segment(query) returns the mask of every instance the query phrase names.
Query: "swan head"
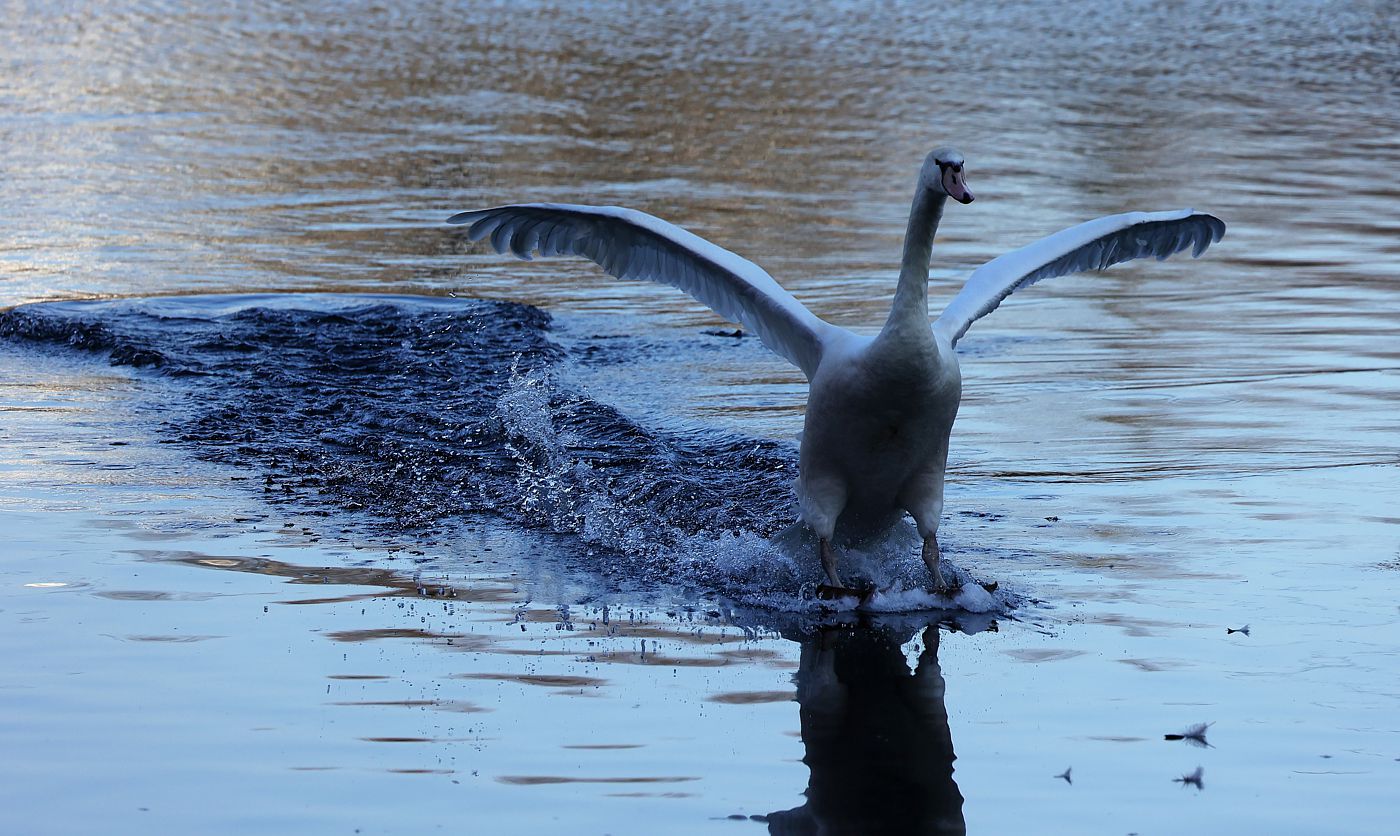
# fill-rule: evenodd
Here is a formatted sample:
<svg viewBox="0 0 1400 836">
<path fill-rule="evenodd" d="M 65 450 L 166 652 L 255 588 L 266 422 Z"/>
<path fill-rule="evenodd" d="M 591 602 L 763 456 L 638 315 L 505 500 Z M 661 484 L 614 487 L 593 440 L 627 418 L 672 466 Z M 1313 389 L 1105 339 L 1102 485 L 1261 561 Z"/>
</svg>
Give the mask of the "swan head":
<svg viewBox="0 0 1400 836">
<path fill-rule="evenodd" d="M 975 199 L 965 182 L 963 154 L 950 147 L 940 147 L 930 152 L 924 162 L 920 175 L 920 185 L 935 193 L 945 195 L 964 204 L 969 204 Z"/>
</svg>

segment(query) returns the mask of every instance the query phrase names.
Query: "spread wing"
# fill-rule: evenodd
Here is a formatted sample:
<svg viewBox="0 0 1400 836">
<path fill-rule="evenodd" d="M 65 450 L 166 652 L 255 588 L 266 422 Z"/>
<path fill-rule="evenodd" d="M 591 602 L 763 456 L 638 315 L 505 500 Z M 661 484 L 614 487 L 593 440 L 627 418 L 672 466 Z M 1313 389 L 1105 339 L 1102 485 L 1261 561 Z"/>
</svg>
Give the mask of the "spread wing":
<svg viewBox="0 0 1400 836">
<path fill-rule="evenodd" d="M 1103 217 L 1061 231 L 1022 248 L 998 257 L 977 268 L 935 322 L 933 328 L 955 345 L 973 322 L 995 309 L 1010 293 L 1044 279 L 1092 269 L 1102 270 L 1114 264 L 1151 255 L 1160 260 L 1191 247 L 1193 257 L 1201 255 L 1209 245 L 1222 239 L 1227 226 L 1215 216 L 1186 209 L 1166 212 L 1133 212 Z"/>
<path fill-rule="evenodd" d="M 458 213 L 447 220 L 452 224 L 470 224 L 467 232 L 473 241 L 489 237 L 496 252 L 509 252 L 528 261 L 535 252 L 545 256 L 576 255 L 590 259 L 616 278 L 657 281 L 680 289 L 730 321 L 736 321 L 759 336 L 764 345 L 812 377 L 820 360 L 823 340 L 841 329 L 822 321 L 755 264 L 696 235 L 644 212 L 618 207 L 559 204 L 518 204 Z"/>
</svg>

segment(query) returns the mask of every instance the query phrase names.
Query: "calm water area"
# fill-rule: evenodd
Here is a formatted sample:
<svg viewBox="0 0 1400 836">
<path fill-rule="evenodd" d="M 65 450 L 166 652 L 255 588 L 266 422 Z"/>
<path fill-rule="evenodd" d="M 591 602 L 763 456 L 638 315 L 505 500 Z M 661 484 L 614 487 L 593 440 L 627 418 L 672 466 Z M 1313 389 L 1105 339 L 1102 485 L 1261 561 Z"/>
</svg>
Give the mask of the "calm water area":
<svg viewBox="0 0 1400 836">
<path fill-rule="evenodd" d="M 0 27 L 0 833 L 742 833 L 1391 834 L 1400 814 L 1400 14 L 1393 2 L 501 3 L 142 2 L 17 4 Z M 1229 233 L 1199 260 L 1138 261 L 1021 290 L 960 343 L 963 383 L 942 537 L 950 563 L 999 589 L 988 612 L 819 613 L 805 597 L 818 566 L 775 553 L 769 538 L 794 517 L 790 489 L 807 384 L 799 373 L 674 289 L 612 280 L 581 259 L 520 263 L 468 242 L 443 220 L 462 209 L 526 200 L 614 204 L 650 211 L 759 263 L 819 316 L 861 332 L 877 330 L 890 306 L 913 181 L 924 153 L 944 143 L 963 151 L 975 204 L 948 207 L 934 249 L 930 299 L 937 310 L 976 265 L 1046 234 L 1105 213 L 1195 207 L 1224 219 Z M 886 543 L 893 566 L 918 559 L 906 531 Z M 1205 741 L 1163 739 L 1206 722 Z"/>
</svg>

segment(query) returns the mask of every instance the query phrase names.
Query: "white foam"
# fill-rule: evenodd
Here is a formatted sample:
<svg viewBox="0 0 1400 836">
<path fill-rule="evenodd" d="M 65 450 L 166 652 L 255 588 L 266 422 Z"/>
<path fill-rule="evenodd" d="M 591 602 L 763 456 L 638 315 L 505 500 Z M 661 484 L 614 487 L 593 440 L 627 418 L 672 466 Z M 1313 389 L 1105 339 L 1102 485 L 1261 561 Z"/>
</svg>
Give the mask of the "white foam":
<svg viewBox="0 0 1400 836">
<path fill-rule="evenodd" d="M 952 596 L 938 594 L 924 588 L 892 588 L 876 590 L 862 605 L 860 609 L 884 613 L 935 610 L 951 610 L 975 613 L 1000 612 L 1005 608 L 993 595 L 976 582 L 963 583 L 961 588 Z"/>
<path fill-rule="evenodd" d="M 923 541 L 907 519 L 876 539 L 841 548 L 841 571 L 846 578 L 875 585 L 879 590 L 863 602 L 854 596 L 832 600 L 817 599 L 814 591 L 825 579 L 816 556 L 817 542 L 809 529 L 796 523 L 768 538 L 753 532 L 702 532 L 687 534 L 666 527 L 666 523 L 648 509 L 610 495 L 608 479 L 571 453 L 569 433 L 560 431 L 550 404 L 561 392 L 548 370 L 525 373 L 513 367 L 510 386 L 496 410 L 512 438 L 507 447 L 517 459 L 518 513 L 527 520 L 555 531 L 571 531 L 586 543 L 606 548 L 610 560 L 600 571 L 702 588 L 742 605 L 783 612 L 816 614 L 857 610 L 882 613 L 944 612 L 997 613 L 1013 609 L 1014 596 L 990 594 L 964 570 L 945 560 L 943 574 L 961 589 L 950 597 L 927 590 L 928 575 L 919 553 Z"/>
</svg>

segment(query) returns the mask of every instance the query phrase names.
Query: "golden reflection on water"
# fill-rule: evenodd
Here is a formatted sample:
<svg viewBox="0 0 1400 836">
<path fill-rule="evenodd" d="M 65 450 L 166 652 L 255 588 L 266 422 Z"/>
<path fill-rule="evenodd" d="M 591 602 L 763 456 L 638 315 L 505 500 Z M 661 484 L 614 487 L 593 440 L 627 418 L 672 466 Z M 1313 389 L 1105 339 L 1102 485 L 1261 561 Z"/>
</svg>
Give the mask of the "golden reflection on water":
<svg viewBox="0 0 1400 836">
<path fill-rule="evenodd" d="M 1400 163 L 1400 103 L 1389 67 L 1400 37 L 1379 6 L 1209 9 L 1036 6 L 1036 30 L 1007 29 L 1003 21 L 1028 13 L 1016 3 L 956 3 L 935 8 L 685 7 L 646 17 L 546 0 L 504 9 L 398 4 L 345 18 L 336 7 L 253 3 L 221 8 L 132 2 L 93 16 L 65 2 L 17 21 L 0 194 L 16 227 L 0 245 L 0 304 L 41 298 L 259 290 L 368 290 L 510 298 L 569 314 L 607 314 L 642 330 L 690 330 L 717 325 L 711 314 L 669 289 L 612 281 L 584 263 L 517 264 L 470 246 L 440 224 L 450 210 L 517 199 L 620 203 L 653 211 L 762 263 L 819 314 L 860 331 L 880 324 L 891 294 L 911 178 L 923 151 L 936 142 L 957 141 L 983 200 L 949 211 L 935 253 L 934 300 L 949 297 L 969 267 L 1039 236 L 1100 213 L 1194 205 L 1227 219 L 1231 232 L 1203 261 L 1132 265 L 1034 287 L 976 326 L 965 346 L 966 399 L 952 465 L 963 478 L 1134 479 L 1393 463 L 1396 456 L 1358 405 L 1400 401 L 1399 253 L 1393 176 Z M 714 384 L 693 388 L 688 414 L 781 438 L 796 432 L 803 394 L 799 374 L 751 350 L 738 362 L 700 363 Z M 1113 467 L 1066 467 L 1087 453 L 1091 436 Z M 1167 398 L 1113 399 L 1122 390 Z"/>
<path fill-rule="evenodd" d="M 534 775 L 505 775 L 495 778 L 500 783 L 524 786 L 573 783 L 592 784 L 638 784 L 661 783 L 679 783 L 702 780 L 699 776 L 683 776 L 679 777 L 665 776 L 592 777 L 577 777 Z"/>
<path fill-rule="evenodd" d="M 969 268 L 1005 250 L 1096 214 L 1189 205 L 1221 215 L 1231 232 L 1205 259 L 1131 265 L 1033 287 L 978 324 L 963 346 L 966 396 L 953 451 L 961 539 L 994 554 L 1066 550 L 1087 622 L 1139 642 L 1178 640 L 1217 665 L 1215 680 L 1169 680 L 1171 660 L 1145 650 L 1094 669 L 1098 681 L 1141 672 L 1163 693 L 1206 686 L 1246 736 L 1262 715 L 1288 717 L 1294 746 L 1384 747 L 1327 722 L 1383 728 L 1394 707 L 1373 697 L 1391 649 L 1348 631 L 1354 598 L 1309 622 L 1318 578 L 1271 581 L 1297 569 L 1300 549 L 1331 551 L 1350 527 L 1387 524 L 1382 498 L 1395 490 L 1394 408 L 1400 401 L 1400 260 L 1397 19 L 1390 4 L 1197 4 L 685 5 L 658 13 L 556 0 L 454 8 L 404 2 L 360 9 L 257 1 L 231 5 L 140 2 L 36 5 L 6 21 L 7 74 L 0 82 L 0 198 L 8 217 L 0 252 L 0 305 L 43 299 L 269 290 L 382 291 L 517 299 L 557 311 L 561 328 L 602 315 L 631 330 L 687 335 L 720 323 L 669 289 L 612 282 L 584 263 L 518 264 L 474 248 L 441 227 L 450 211 L 515 199 L 629 204 L 662 215 L 761 263 L 823 317 L 860 330 L 878 325 L 889 302 L 912 174 L 928 146 L 954 140 L 966 154 L 979 203 L 949 212 L 935 249 L 933 300 L 949 297 Z M 865 634 L 802 641 L 796 695 L 811 786 L 793 818 L 831 823 L 862 815 L 936 816 L 953 831 L 963 818 L 935 632 L 912 671 L 897 646 Z M 502 668 L 525 657 L 608 667 L 610 683 L 653 667 L 698 677 L 761 665 L 775 673 L 795 662 L 718 625 L 627 622 L 517 636 L 516 627 L 548 628 L 559 614 L 542 606 L 519 615 L 516 584 L 486 575 L 453 589 L 505 633 L 351 621 L 312 637 L 338 651 L 421 648 L 487 654 Z M 7 484 L 23 486 L 11 509 L 85 512 L 133 492 L 184 507 L 196 478 L 177 469 L 135 471 L 96 435 L 59 454 L 28 455 L 51 440 L 30 418 L 49 416 L 69 428 L 95 407 L 108 425 L 131 426 L 113 407 L 127 378 L 93 371 L 3 380 Z M 785 439 L 799 426 L 801 379 L 747 342 L 693 365 L 710 384 L 672 390 L 682 413 Z M 276 602 L 297 613 L 424 601 L 413 579 L 384 568 L 307 566 L 213 549 L 135 552 L 143 561 L 284 578 L 302 597 Z M 1187 616 L 1121 612 L 1164 595 L 1168 606 L 1234 613 L 1232 573 L 1262 554 L 1274 562 L 1250 593 L 1322 639 L 1279 638 L 1318 659 L 1272 655 L 1250 664 L 1189 642 Z M 369 716 L 377 708 L 477 716 L 494 706 L 451 698 L 391 698 L 330 701 Z M 64 565 L 25 585 L 30 598 L 70 599 L 94 586 Z M 852 794 L 883 764 L 927 783 L 900 799 Z M 171 593 L 101 587 L 106 610 L 176 609 Z M 157 627 L 124 635 L 130 649 L 174 654 L 208 646 Z M 1010 654 L 1020 671 L 1088 664 L 1088 654 L 1023 647 Z M 743 702 L 754 693 L 690 678 L 698 693 L 732 697 L 715 712 L 782 711 L 785 703 Z M 390 688 L 398 671 L 359 659 L 336 687 Z M 531 794 L 568 780 L 542 765 L 502 774 L 501 782 Z M 1263 747 L 1238 770 L 1264 798 L 1280 750 Z M 592 772 L 598 782 L 692 781 L 688 770 Z M 1302 705 L 1341 705 L 1313 713 L 1238 687 L 1253 676 Z M 455 741 L 457 734 L 402 734 L 382 720 L 378 741 Z M 156 542 L 180 537 L 143 520 L 121 536 Z M 461 773 L 450 766 L 378 767 L 414 777 Z M 1209 814 L 1265 816 L 1232 796 Z M 844 664 L 861 674 L 843 681 L 871 710 L 838 700 Z M 611 792 L 683 803 L 698 792 Z M 83 497 L 54 499 L 40 489 L 81 484 Z M 1392 554 L 1358 557 L 1393 577 Z M 1184 828 L 1200 824 L 1189 809 L 1164 807 Z M 527 680 L 501 680 L 458 686 L 532 688 Z M 291 533 L 276 548 L 305 549 L 314 539 Z M 1002 762 L 996 775 L 972 786 L 996 799 Z M 222 532 L 227 518 L 181 520 Z M 1332 666 L 1326 680 L 1308 681 L 1319 659 Z M 1037 757 L 1041 736 L 1012 753 Z M 108 531 L 131 522 L 97 514 Z M 890 704 L 913 687 L 920 700 Z M 1364 474 L 1328 482 L 1326 471 Z"/>
<path fill-rule="evenodd" d="M 795 692 L 783 690 L 774 690 L 772 691 L 751 691 L 729 692 L 709 695 L 706 699 L 711 702 L 733 705 L 752 705 L 756 704 L 789 702 L 795 700 Z"/>
<path fill-rule="evenodd" d="M 516 674 L 494 673 L 462 673 L 452 675 L 452 678 L 459 679 L 497 681 L 507 681 L 540 687 L 555 688 L 574 688 L 595 687 L 606 684 L 607 680 L 596 677 L 555 674 Z"/>
</svg>

